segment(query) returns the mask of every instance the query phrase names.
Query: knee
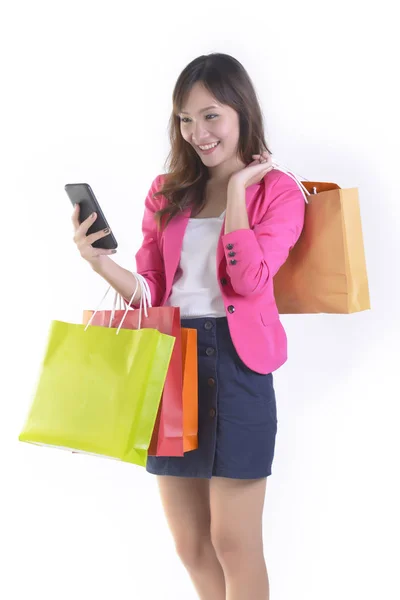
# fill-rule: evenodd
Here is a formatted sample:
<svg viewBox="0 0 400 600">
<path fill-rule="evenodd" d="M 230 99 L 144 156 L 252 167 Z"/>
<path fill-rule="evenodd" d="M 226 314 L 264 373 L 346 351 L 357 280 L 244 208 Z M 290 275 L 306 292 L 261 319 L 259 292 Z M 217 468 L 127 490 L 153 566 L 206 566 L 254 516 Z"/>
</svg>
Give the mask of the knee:
<svg viewBox="0 0 400 600">
<path fill-rule="evenodd" d="M 211 537 L 213 546 L 217 555 L 219 559 L 223 559 L 229 556 L 233 556 L 238 554 L 241 550 L 243 545 L 239 539 L 231 532 L 217 531 L 213 531 Z"/>
<path fill-rule="evenodd" d="M 212 549 L 211 539 L 209 538 L 192 535 L 193 536 L 184 536 L 175 540 L 175 549 L 181 561 L 188 570 L 194 570 L 200 568 L 204 560 L 204 558 Z"/>
<path fill-rule="evenodd" d="M 233 531 L 214 531 L 211 536 L 214 549 L 220 563 L 225 566 L 228 566 L 234 569 L 240 566 L 241 563 L 262 552 L 262 543 L 260 547 L 260 544 L 254 540 L 249 540 L 242 536 L 238 535 Z"/>
</svg>

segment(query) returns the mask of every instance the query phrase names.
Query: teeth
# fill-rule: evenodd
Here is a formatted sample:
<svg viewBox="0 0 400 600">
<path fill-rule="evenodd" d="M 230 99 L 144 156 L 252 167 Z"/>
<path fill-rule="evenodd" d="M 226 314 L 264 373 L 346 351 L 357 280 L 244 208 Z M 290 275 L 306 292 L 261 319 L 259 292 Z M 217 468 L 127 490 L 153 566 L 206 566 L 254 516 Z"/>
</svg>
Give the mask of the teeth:
<svg viewBox="0 0 400 600">
<path fill-rule="evenodd" d="M 207 150 L 213 148 L 217 145 L 218 145 L 219 142 L 215 142 L 215 143 L 204 146 L 200 146 L 198 147 L 202 150 Z"/>
</svg>

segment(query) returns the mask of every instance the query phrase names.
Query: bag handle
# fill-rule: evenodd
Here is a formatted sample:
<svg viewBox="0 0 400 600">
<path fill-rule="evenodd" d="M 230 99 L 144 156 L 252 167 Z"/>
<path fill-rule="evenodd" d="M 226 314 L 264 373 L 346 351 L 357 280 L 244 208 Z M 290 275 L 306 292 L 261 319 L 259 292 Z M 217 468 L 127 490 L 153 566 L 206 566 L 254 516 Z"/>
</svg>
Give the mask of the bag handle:
<svg viewBox="0 0 400 600">
<path fill-rule="evenodd" d="M 127 314 L 129 310 L 136 310 L 131 305 L 135 296 L 139 286 L 141 290 L 141 298 L 139 306 L 139 324 L 138 329 L 141 329 L 142 313 L 144 309 L 145 316 L 148 317 L 147 309 L 152 307 L 151 302 L 151 294 L 149 286 L 145 278 L 138 273 L 133 273 L 136 280 L 136 287 L 126 308 L 116 333 L 117 336 L 125 320 Z M 124 299 L 117 291 L 114 297 L 113 306 L 110 317 L 109 326 L 110 328 L 116 312 L 118 301 L 122 311 Z M 99 310 L 110 291 L 112 286 L 109 286 L 100 302 L 88 322 L 84 331 L 90 326 L 95 316 Z"/>
<path fill-rule="evenodd" d="M 135 290 L 126 308 L 120 324 L 117 330 L 117 334 L 118 334 L 122 326 L 127 314 L 130 309 L 135 310 L 131 305 L 138 288 L 140 285 L 141 293 L 141 298 L 139 306 L 139 320 L 138 329 L 141 329 L 142 313 L 144 309 L 145 316 L 148 317 L 147 309 L 152 307 L 151 302 L 151 294 L 150 289 L 148 283 L 144 277 L 138 273 L 133 273 L 136 279 L 137 283 Z M 120 296 L 117 292 L 116 296 Z M 116 297 L 115 300 L 116 303 Z"/>
<path fill-rule="evenodd" d="M 273 165 L 273 168 L 280 171 L 284 173 L 293 179 L 298 186 L 305 200 L 306 204 L 308 204 L 308 200 L 307 196 L 308 196 L 312 195 L 310 193 L 301 181 L 301 178 L 283 166 L 278 163 L 274 161 L 272 161 Z"/>
<path fill-rule="evenodd" d="M 112 322 L 114 318 L 116 310 L 123 310 L 123 300 L 121 295 L 117 292 L 115 292 L 112 310 L 110 314 L 110 318 L 108 327 L 111 328 Z M 118 307 L 117 309 L 117 305 L 118 303 Z"/>
</svg>

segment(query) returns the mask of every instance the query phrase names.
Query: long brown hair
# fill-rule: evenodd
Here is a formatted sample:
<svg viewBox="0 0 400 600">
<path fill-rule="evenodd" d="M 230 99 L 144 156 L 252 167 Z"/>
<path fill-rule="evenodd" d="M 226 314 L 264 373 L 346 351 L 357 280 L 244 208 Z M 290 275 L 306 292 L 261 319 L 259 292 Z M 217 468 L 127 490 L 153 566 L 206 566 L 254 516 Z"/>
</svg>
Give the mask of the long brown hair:
<svg viewBox="0 0 400 600">
<path fill-rule="evenodd" d="M 241 63 L 231 56 L 219 53 L 212 53 L 197 58 L 188 64 L 178 78 L 172 95 L 173 108 L 169 123 L 169 132 L 171 149 L 166 162 L 167 171 L 162 188 L 153 195 L 164 195 L 169 203 L 155 215 L 158 222 L 167 225 L 174 216 L 190 205 L 200 209 L 204 204 L 204 192 L 209 175 L 208 170 L 190 144 L 185 141 L 181 134 L 179 114 L 187 95 L 195 83 L 200 82 L 220 103 L 232 107 L 239 114 L 239 132 L 238 156 L 246 165 L 253 161 L 252 156 L 268 149 L 265 139 L 262 111 L 251 79 Z"/>
</svg>

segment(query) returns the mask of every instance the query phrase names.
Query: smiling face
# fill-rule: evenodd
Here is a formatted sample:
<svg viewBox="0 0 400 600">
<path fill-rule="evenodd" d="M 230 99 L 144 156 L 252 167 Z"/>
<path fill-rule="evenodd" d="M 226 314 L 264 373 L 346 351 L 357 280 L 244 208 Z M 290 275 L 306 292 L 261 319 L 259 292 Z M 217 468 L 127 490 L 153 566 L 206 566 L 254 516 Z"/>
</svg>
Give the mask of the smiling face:
<svg viewBox="0 0 400 600">
<path fill-rule="evenodd" d="M 229 106 L 221 104 L 213 96 L 199 81 L 192 88 L 188 94 L 180 113 L 180 129 L 184 140 L 192 146 L 201 159 L 204 165 L 209 168 L 211 172 L 222 174 L 240 168 L 241 164 L 237 155 L 237 151 L 240 131 L 239 124 L 239 114 Z"/>
</svg>

